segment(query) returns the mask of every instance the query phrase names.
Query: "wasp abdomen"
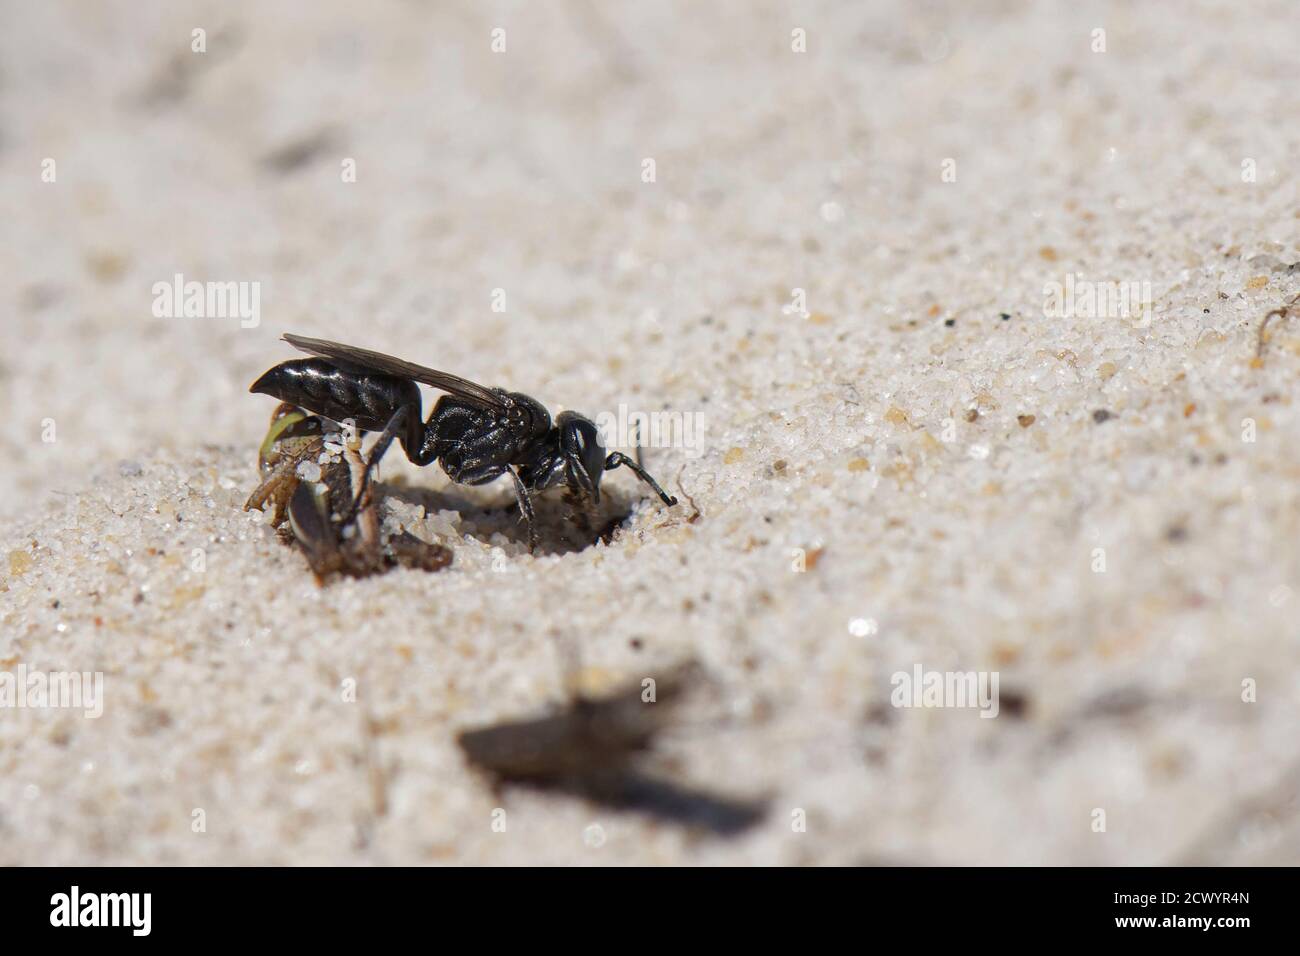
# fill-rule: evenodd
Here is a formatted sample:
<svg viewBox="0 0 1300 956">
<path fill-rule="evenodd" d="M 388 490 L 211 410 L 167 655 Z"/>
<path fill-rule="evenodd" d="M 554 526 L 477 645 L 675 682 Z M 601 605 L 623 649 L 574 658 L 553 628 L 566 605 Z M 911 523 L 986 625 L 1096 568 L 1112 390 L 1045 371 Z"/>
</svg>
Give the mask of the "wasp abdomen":
<svg viewBox="0 0 1300 956">
<path fill-rule="evenodd" d="M 345 371 L 322 359 L 311 358 L 287 361 L 269 370 L 250 386 L 250 392 L 266 394 L 306 409 L 315 414 L 340 422 L 351 420 L 362 431 L 381 431 L 397 409 L 403 406 L 414 406 L 412 420 L 418 422 L 421 399 L 418 386 L 413 381 L 386 375 Z"/>
</svg>

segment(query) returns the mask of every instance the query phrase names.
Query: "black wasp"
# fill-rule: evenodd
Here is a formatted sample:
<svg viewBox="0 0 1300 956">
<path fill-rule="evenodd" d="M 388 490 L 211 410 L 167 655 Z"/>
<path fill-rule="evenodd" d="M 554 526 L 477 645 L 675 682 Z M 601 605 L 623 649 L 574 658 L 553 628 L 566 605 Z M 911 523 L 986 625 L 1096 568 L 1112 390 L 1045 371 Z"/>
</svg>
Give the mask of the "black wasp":
<svg viewBox="0 0 1300 956">
<path fill-rule="evenodd" d="M 359 432 L 381 432 L 367 461 L 366 474 L 352 511 L 365 495 L 371 471 L 396 436 L 409 460 L 420 467 L 437 461 L 454 483 L 481 485 L 508 473 L 512 477 L 521 512 L 528 526 L 530 552 L 538 545 L 530 493 L 564 485 L 580 498 L 598 503 L 601 473 L 626 465 L 669 506 L 677 504 L 641 466 L 619 451 L 606 455 L 594 422 L 572 410 L 560 413 L 555 421 L 538 401 L 521 393 L 485 387 L 465 379 L 373 351 L 287 333 L 282 338 L 293 347 L 316 357 L 286 361 L 265 372 L 250 388 L 250 392 L 266 394 L 339 423 L 351 422 Z M 419 382 L 445 392 L 423 422 Z"/>
</svg>

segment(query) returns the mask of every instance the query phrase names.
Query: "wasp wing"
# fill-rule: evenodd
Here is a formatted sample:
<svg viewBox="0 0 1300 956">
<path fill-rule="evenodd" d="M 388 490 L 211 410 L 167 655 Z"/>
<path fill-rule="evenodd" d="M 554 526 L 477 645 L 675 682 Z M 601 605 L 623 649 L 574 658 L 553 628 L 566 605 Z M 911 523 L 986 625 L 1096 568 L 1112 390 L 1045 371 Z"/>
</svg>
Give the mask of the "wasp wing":
<svg viewBox="0 0 1300 956">
<path fill-rule="evenodd" d="M 417 381 L 497 411 L 505 411 L 507 404 L 498 392 L 457 376 L 415 364 L 387 355 L 369 350 L 325 340 L 285 333 L 282 339 L 298 350 L 330 360 L 342 367 L 391 375 Z"/>
</svg>

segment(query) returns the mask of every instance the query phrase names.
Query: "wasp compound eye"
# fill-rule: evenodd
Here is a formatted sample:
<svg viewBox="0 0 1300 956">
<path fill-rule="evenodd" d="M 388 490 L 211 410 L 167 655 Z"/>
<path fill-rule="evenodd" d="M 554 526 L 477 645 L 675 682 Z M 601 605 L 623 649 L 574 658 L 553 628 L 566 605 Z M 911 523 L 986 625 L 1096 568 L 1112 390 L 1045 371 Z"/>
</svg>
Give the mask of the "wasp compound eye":
<svg viewBox="0 0 1300 956">
<path fill-rule="evenodd" d="M 599 502 L 599 483 L 605 464 L 605 450 L 601 443 L 598 429 L 590 420 L 576 413 L 564 412 L 557 418 L 557 425 L 560 431 L 561 448 L 574 479 L 595 502 Z"/>
</svg>

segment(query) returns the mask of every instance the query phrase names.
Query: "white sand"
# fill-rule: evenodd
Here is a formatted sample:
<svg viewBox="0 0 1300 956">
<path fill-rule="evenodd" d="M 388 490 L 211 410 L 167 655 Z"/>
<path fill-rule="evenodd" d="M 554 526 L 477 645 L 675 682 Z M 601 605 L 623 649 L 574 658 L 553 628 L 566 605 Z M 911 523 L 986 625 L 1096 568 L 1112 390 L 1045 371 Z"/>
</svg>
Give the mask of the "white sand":
<svg viewBox="0 0 1300 956">
<path fill-rule="evenodd" d="M 1294 407 L 1300 324 L 1275 319 L 1263 363 L 1252 363 L 1262 315 L 1299 291 L 1300 223 L 1294 3 L 1061 5 L 766 4 L 374 5 L 315 2 L 273 17 L 254 3 L 7 3 L 0 15 L 0 302 L 0 671 L 103 671 L 103 717 L 50 709 L 0 710 L 0 863 L 1295 862 L 1300 860 L 1297 778 L 1300 420 Z M 470 490 L 389 457 L 384 476 L 408 483 L 394 517 L 455 547 L 452 569 L 316 586 L 300 558 L 239 507 L 257 480 L 252 461 L 274 401 L 244 393 L 255 376 L 292 353 L 275 339 L 286 329 L 356 343 L 534 394 L 555 410 L 678 409 L 705 420 L 703 449 L 649 448 L 646 463 L 676 494 L 679 480 L 698 506 L 663 510 L 625 471 L 607 477 L 611 513 L 635 502 L 636 516 L 612 546 L 566 549 L 559 496 L 543 504 L 549 553 L 529 558 L 509 514 L 506 483 Z M 563 797 L 491 789 L 454 746 L 457 729 L 531 713 L 563 696 L 562 646 L 577 647 L 588 687 L 637 678 L 691 655 L 713 676 L 658 755 L 677 779 L 730 794 L 770 796 L 768 821 L 732 840 Z M 889 707 L 892 673 L 924 668 L 999 672 L 1002 713 Z M 236 318 L 154 318 L 151 286 L 180 272 L 188 279 L 261 282 L 261 325 L 244 330 Z M 1077 272 L 1085 279 L 1151 283 L 1152 306 L 1141 318 L 1045 316 L 1043 286 Z M 278 172 L 265 157 L 319 136 L 319 150 L 296 169 Z M 809 571 L 793 573 L 793 549 L 820 550 Z M 789 310 L 792 288 L 806 289 L 808 318 Z M 208 53 L 189 52 L 192 28 L 208 29 Z M 507 53 L 489 50 L 495 26 L 507 29 Z M 793 28 L 807 30 L 807 53 L 790 51 Z"/>
</svg>

